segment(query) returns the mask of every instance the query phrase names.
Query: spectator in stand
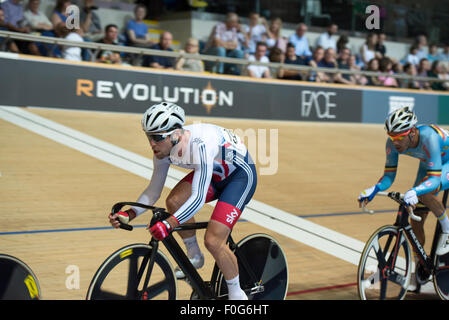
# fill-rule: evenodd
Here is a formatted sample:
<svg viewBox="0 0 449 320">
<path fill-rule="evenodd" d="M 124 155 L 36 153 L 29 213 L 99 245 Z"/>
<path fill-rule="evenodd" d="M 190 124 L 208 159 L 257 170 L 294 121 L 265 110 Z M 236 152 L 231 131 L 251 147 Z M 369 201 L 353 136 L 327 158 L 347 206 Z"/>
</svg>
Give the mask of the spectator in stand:
<svg viewBox="0 0 449 320">
<path fill-rule="evenodd" d="M 380 58 L 379 69 L 381 73 L 394 74 L 393 69 L 392 71 L 393 65 L 393 64 L 390 58 L 386 57 L 385 57 L 381 59 Z M 397 78 L 382 75 L 377 78 L 381 81 L 381 85 L 387 87 L 398 87 L 399 85 L 396 79 Z"/>
<path fill-rule="evenodd" d="M 249 54 L 254 55 L 256 50 L 256 44 L 266 40 L 266 34 L 268 27 L 265 18 L 261 18 L 259 14 L 255 12 L 251 12 L 249 15 L 249 25 L 244 25 L 242 28 L 243 33 L 245 36 L 245 53 Z"/>
<path fill-rule="evenodd" d="M 294 44 L 290 43 L 287 44 L 287 49 L 284 61 L 284 64 L 295 65 L 305 65 L 305 61 L 303 61 L 300 57 L 296 56 L 295 52 L 295 48 Z M 281 78 L 287 80 L 302 80 L 306 78 L 307 77 L 307 73 L 302 72 L 302 71 L 284 68 L 280 77 Z"/>
<path fill-rule="evenodd" d="M 368 81 L 366 77 L 362 74 L 352 74 L 351 77 L 351 81 L 357 85 L 366 85 Z M 356 56 L 355 55 L 351 55 L 349 59 L 349 69 L 353 71 L 359 71 L 362 69 L 357 64 Z"/>
<path fill-rule="evenodd" d="M 53 31 L 53 25 L 46 15 L 41 11 L 39 9 L 40 4 L 41 0 L 30 0 L 28 3 L 27 9 L 24 13 L 24 18 L 26 22 L 29 26 L 33 32 L 39 32 L 41 33 L 47 31 Z"/>
<path fill-rule="evenodd" d="M 336 45 L 337 47 L 337 49 L 336 50 L 338 55 L 341 54 L 342 50 L 348 48 L 349 39 L 347 35 L 341 35 L 338 40 Z"/>
<path fill-rule="evenodd" d="M 131 46 L 138 47 L 143 47 L 148 48 L 153 46 L 154 42 L 150 38 L 148 31 L 148 27 L 143 20 L 146 16 L 147 10 L 145 6 L 141 4 L 137 4 L 134 9 L 135 19 L 131 19 L 127 24 L 125 29 L 128 43 L 127 44 Z"/>
<path fill-rule="evenodd" d="M 175 67 L 176 70 L 180 70 L 196 72 L 204 72 L 204 63 L 199 59 L 188 58 L 180 57 L 177 61 Z M 199 43 L 198 39 L 194 38 L 189 38 L 185 45 L 184 50 L 180 50 L 180 53 L 185 53 L 190 54 L 199 55 Z"/>
<path fill-rule="evenodd" d="M 21 4 L 21 0 L 8 0 L 2 4 L 2 7 L 4 15 L 4 23 L 7 30 L 15 32 L 24 33 L 30 33 L 31 29 L 27 22 L 24 18 L 24 12 Z M 15 45 L 10 46 L 10 50 L 18 50 L 17 52 L 36 55 L 41 55 L 37 46 L 36 43 L 32 42 L 19 40 L 14 40 Z"/>
<path fill-rule="evenodd" d="M 151 56 L 145 56 L 143 60 L 143 66 L 148 67 L 162 69 L 174 69 L 174 58 L 170 57 L 149 55 Z M 165 32 L 161 33 L 159 43 L 150 48 L 152 49 L 173 52 L 173 49 L 171 47 L 173 37 L 171 33 L 167 31 L 163 31 Z"/>
<path fill-rule="evenodd" d="M 239 25 L 238 16 L 236 13 L 231 12 L 226 15 L 226 21 L 217 23 L 212 30 L 204 49 L 204 54 L 223 57 L 240 58 L 240 59 L 244 57 L 244 52 L 238 48 L 239 44 L 238 39 L 238 31 L 240 27 Z M 216 72 L 222 74 L 224 73 L 240 75 L 240 68 L 234 64 L 230 64 L 218 63 Z M 206 63 L 206 70 L 212 71 L 215 63 Z"/>
<path fill-rule="evenodd" d="M 255 78 L 271 78 L 270 70 L 268 66 L 258 65 L 252 65 L 250 64 L 247 68 L 248 76 Z M 248 59 L 250 61 L 255 61 L 265 63 L 269 63 L 268 57 L 266 56 L 267 52 L 267 47 L 266 43 L 262 42 L 258 42 L 256 45 L 256 50 L 254 55 L 250 55 Z"/>
<path fill-rule="evenodd" d="M 443 50 L 438 56 L 438 60 L 444 62 L 447 68 L 449 65 L 449 43 L 446 43 L 443 48 Z"/>
<path fill-rule="evenodd" d="M 331 22 L 327 27 L 327 31 L 323 33 L 317 38 L 316 45 L 319 46 L 323 47 L 325 50 L 329 48 L 334 49 L 335 52 L 337 49 L 337 44 L 336 35 L 338 31 L 338 25 L 334 23 Z"/>
<path fill-rule="evenodd" d="M 402 79 L 401 84 L 401 88 L 414 89 L 420 89 L 420 85 L 419 82 L 413 79 Z M 414 64 L 408 62 L 403 66 L 403 70 L 404 74 L 415 77 L 417 76 L 417 72 L 416 67 Z"/>
<path fill-rule="evenodd" d="M 316 47 L 313 53 L 312 59 L 311 59 L 306 63 L 310 66 L 316 68 L 318 67 L 318 63 L 323 59 L 324 55 L 324 50 L 323 48 L 318 46 L 319 47 Z M 310 71 L 308 75 L 307 76 L 307 80 L 310 81 L 319 81 L 318 76 L 318 72 L 314 71 Z"/>
<path fill-rule="evenodd" d="M 122 54 L 113 51 L 107 50 L 106 51 L 100 50 L 96 57 L 96 61 L 98 62 L 110 64 L 124 64 L 122 60 Z M 97 41 L 98 43 L 114 45 L 124 45 L 118 41 L 118 26 L 114 24 L 110 24 L 105 27 L 104 37 L 101 40 Z"/>
<path fill-rule="evenodd" d="M 307 39 L 305 35 L 308 29 L 308 27 L 303 23 L 299 23 L 296 29 L 296 33 L 290 36 L 289 39 L 289 43 L 293 43 L 295 45 L 296 55 L 305 61 L 308 57 L 310 59 L 312 55 L 312 53 L 310 50 L 309 44 Z"/>
<path fill-rule="evenodd" d="M 417 70 L 417 76 L 422 77 L 429 77 L 429 73 L 431 69 L 431 65 L 428 59 L 424 58 L 419 61 L 419 62 Z M 426 81 L 419 81 L 420 88 L 423 89 L 430 89 L 430 83 Z"/>
<path fill-rule="evenodd" d="M 13 52 L 17 52 L 19 51 L 15 43 L 2 37 L 0 37 L 0 50 L 8 50 Z M 7 30 L 6 25 L 4 19 L 4 12 L 2 8 L 0 6 L 0 32 L 1 30 L 5 31 Z M 13 47 L 11 50 L 11 46 Z"/>
<path fill-rule="evenodd" d="M 427 53 L 425 48 L 427 45 L 427 37 L 424 35 L 418 35 L 415 40 L 415 44 L 418 50 L 417 55 L 419 59 L 425 58 L 427 57 Z"/>
<path fill-rule="evenodd" d="M 379 59 L 375 58 L 372 58 L 368 63 L 367 70 L 365 71 L 375 72 L 379 72 Z M 367 75 L 367 85 L 372 86 L 381 86 L 382 84 L 382 82 L 380 81 L 378 76 L 373 75 L 369 75 L 368 77 Z"/>
<path fill-rule="evenodd" d="M 285 53 L 287 49 L 288 38 L 282 36 L 281 34 L 282 26 L 282 22 L 281 18 L 277 17 L 272 20 L 268 29 L 267 30 L 267 38 L 266 42 L 270 52 L 272 48 L 277 48 L 281 49 L 283 53 Z"/>
<path fill-rule="evenodd" d="M 449 81 L 449 76 L 443 63 L 439 61 L 434 61 L 432 64 L 431 69 L 429 73 L 429 77 L 434 77 L 439 79 L 448 80 L 448 81 L 442 82 L 432 82 L 431 85 L 431 89 L 434 90 L 441 91 L 445 91 L 449 90 Z"/>
<path fill-rule="evenodd" d="M 85 39 L 93 41 L 97 41 L 103 37 L 103 32 L 100 18 L 95 11 L 95 10 L 99 9 L 94 5 L 94 0 L 84 0 L 82 9 L 80 7 L 80 25 L 83 30 Z"/>
<path fill-rule="evenodd" d="M 409 50 L 409 53 L 406 58 L 406 62 L 413 64 L 416 66 L 419 64 L 420 60 L 417 54 L 418 52 L 418 48 L 416 45 L 412 45 Z"/>
<path fill-rule="evenodd" d="M 279 48 L 275 47 L 270 50 L 269 49 L 269 53 L 268 57 L 270 62 L 275 63 L 284 63 L 285 59 L 285 53 Z M 270 67 L 270 71 L 272 78 L 276 78 L 281 79 L 283 78 L 284 70 L 283 68 L 277 67 Z"/>
<path fill-rule="evenodd" d="M 432 62 L 437 60 L 439 59 L 438 50 L 438 46 L 436 44 L 432 44 L 430 45 L 429 46 L 429 52 L 426 58 L 432 63 Z"/>
<path fill-rule="evenodd" d="M 361 46 L 360 51 L 361 55 L 361 59 L 364 65 L 368 64 L 368 62 L 375 58 L 380 58 L 380 57 L 379 53 L 376 53 L 376 45 L 378 41 L 378 35 L 374 33 L 370 33 L 367 35 L 366 42 Z"/>
<path fill-rule="evenodd" d="M 378 57 L 380 57 L 381 58 L 386 56 L 386 45 L 385 47 L 386 34 L 384 33 L 379 33 L 378 35 L 378 39 L 375 48 L 375 52 L 378 53 Z"/>
<path fill-rule="evenodd" d="M 69 0 L 57 0 L 56 3 L 54 10 L 51 16 L 50 15 L 50 20 L 53 25 L 54 30 L 56 30 L 56 28 L 60 28 L 60 24 L 61 22 L 65 23 L 67 19 L 68 15 L 67 8 L 71 5 L 71 1 Z"/>
<path fill-rule="evenodd" d="M 60 23 L 55 29 L 55 33 L 60 37 L 66 40 L 72 41 L 83 42 L 83 38 L 81 34 L 82 33 L 81 29 L 68 29 L 64 22 L 60 22 Z M 75 46 L 62 46 L 62 58 L 67 60 L 74 61 L 82 61 L 82 48 Z"/>
<path fill-rule="evenodd" d="M 337 67 L 337 63 L 335 57 L 335 50 L 331 48 L 329 48 L 324 51 L 324 57 L 318 62 L 317 66 L 321 68 L 329 68 L 336 69 Z M 332 73 L 318 72 L 316 82 L 323 82 L 330 83 L 334 82 L 337 74 L 336 73 Z"/>
<path fill-rule="evenodd" d="M 350 70 L 350 63 L 351 53 L 350 49 L 346 48 L 341 51 L 341 52 L 337 60 L 338 69 L 349 70 Z M 334 75 L 334 80 L 336 83 L 349 84 L 356 84 L 354 79 L 351 74 L 343 73 L 344 74 L 338 73 Z"/>
</svg>

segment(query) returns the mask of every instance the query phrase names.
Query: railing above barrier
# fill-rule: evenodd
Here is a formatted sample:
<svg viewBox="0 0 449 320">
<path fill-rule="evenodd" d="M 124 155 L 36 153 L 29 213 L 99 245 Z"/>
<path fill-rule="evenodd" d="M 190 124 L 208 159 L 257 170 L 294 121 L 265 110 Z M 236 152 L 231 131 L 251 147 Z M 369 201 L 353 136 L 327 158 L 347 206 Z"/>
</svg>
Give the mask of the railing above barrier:
<svg viewBox="0 0 449 320">
<path fill-rule="evenodd" d="M 101 43 L 72 41 L 60 38 L 42 36 L 38 35 L 19 33 L 7 31 L 0 31 L 0 36 L 8 39 L 12 39 L 37 42 L 63 46 L 74 46 L 91 50 L 95 50 L 93 57 L 95 57 L 97 52 L 105 50 L 119 52 L 141 55 L 151 55 L 176 58 L 183 58 L 194 59 L 217 63 L 226 63 L 242 65 L 246 67 L 250 65 L 260 65 L 275 69 L 285 69 L 312 72 L 337 73 L 355 75 L 392 77 L 393 78 L 427 82 L 445 82 L 448 80 L 431 77 L 413 76 L 406 74 L 393 74 L 369 71 L 340 69 L 336 68 L 326 68 L 306 66 L 278 63 L 271 62 L 269 63 L 260 62 L 243 59 L 222 57 L 200 54 L 191 54 L 178 52 L 150 49 L 137 47 L 105 44 Z"/>
</svg>

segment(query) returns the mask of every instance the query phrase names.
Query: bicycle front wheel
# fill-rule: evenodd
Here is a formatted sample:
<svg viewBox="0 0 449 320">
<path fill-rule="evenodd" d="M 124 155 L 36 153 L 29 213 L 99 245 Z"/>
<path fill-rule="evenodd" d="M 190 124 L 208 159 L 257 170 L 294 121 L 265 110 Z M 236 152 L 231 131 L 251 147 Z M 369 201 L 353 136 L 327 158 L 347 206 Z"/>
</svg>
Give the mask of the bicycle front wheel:
<svg viewBox="0 0 449 320">
<path fill-rule="evenodd" d="M 286 297 L 288 286 L 288 267 L 286 257 L 279 243 L 272 237 L 266 234 L 253 234 L 241 240 L 237 245 L 236 253 L 239 269 L 239 276 L 241 288 L 246 292 L 249 300 L 282 300 Z M 218 297 L 224 298 L 227 297 L 227 288 L 225 280 L 220 270 L 217 275 L 217 281 L 212 280 L 211 283 L 216 283 L 216 287 L 215 291 Z"/>
<path fill-rule="evenodd" d="M 38 281 L 32 270 L 21 260 L 12 256 L 4 254 L 0 254 L 0 300 L 37 300 L 41 298 L 41 293 Z"/>
<path fill-rule="evenodd" d="M 403 299 L 406 294 L 410 279 L 411 273 L 411 260 L 410 247 L 405 234 L 393 226 L 385 226 L 378 229 L 370 238 L 367 242 L 361 256 L 358 268 L 358 273 L 357 280 L 359 297 L 363 300 L 388 300 Z"/>
<path fill-rule="evenodd" d="M 162 252 L 157 251 L 155 255 L 154 261 L 148 261 L 153 249 L 151 246 L 144 244 L 133 244 L 124 247 L 115 252 L 104 261 L 94 276 L 89 287 L 86 299 L 91 300 L 138 300 L 161 299 L 176 299 L 177 295 L 177 283 L 173 268 L 167 257 Z M 148 267 L 151 263 L 153 266 L 149 273 Z M 145 280 L 148 275 L 148 281 L 145 287 Z"/>
</svg>

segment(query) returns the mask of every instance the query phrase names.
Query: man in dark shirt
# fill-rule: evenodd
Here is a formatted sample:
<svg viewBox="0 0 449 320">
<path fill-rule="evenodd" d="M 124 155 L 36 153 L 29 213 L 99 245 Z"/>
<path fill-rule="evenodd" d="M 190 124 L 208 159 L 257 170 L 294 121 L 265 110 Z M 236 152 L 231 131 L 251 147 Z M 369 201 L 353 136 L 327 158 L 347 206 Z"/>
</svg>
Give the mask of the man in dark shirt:
<svg viewBox="0 0 449 320">
<path fill-rule="evenodd" d="M 145 56 L 143 63 L 143 66 L 148 67 L 163 69 L 174 69 L 174 58 L 170 57 L 160 56 L 156 56 L 150 55 L 152 56 Z M 173 37 L 170 32 L 165 31 L 161 34 L 159 43 L 150 48 L 152 49 L 168 51 L 173 51 L 171 45 Z"/>
<path fill-rule="evenodd" d="M 305 61 L 300 57 L 296 56 L 296 49 L 294 44 L 292 43 L 288 43 L 287 45 L 286 52 L 286 56 L 284 62 L 285 64 L 298 65 L 306 65 Z M 282 79 L 293 80 L 303 80 L 303 76 L 299 70 L 288 69 L 284 69 L 282 70 L 283 72 Z"/>
</svg>

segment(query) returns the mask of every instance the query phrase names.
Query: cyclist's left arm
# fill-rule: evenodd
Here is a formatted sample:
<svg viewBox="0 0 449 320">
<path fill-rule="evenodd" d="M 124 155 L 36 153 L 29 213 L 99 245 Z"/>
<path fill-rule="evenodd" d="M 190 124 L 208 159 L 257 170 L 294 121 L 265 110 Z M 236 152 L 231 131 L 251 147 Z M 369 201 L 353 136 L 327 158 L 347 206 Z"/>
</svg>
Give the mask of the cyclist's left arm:
<svg viewBox="0 0 449 320">
<path fill-rule="evenodd" d="M 427 173 L 422 183 L 418 185 L 411 189 L 415 191 L 417 196 L 418 196 L 437 190 L 441 182 L 442 160 L 440 142 L 440 137 L 436 134 L 432 134 L 425 137 L 420 137 L 423 139 L 422 144 L 427 157 L 426 167 Z"/>
</svg>

